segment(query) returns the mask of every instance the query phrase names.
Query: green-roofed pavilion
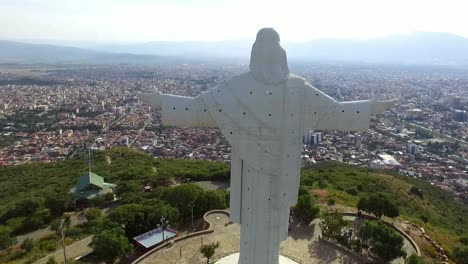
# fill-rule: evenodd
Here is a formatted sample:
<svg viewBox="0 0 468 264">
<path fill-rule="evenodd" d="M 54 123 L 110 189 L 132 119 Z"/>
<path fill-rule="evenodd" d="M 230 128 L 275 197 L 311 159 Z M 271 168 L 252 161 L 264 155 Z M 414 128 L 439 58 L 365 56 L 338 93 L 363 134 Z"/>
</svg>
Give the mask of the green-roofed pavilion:
<svg viewBox="0 0 468 264">
<path fill-rule="evenodd" d="M 114 193 L 115 184 L 108 183 L 104 182 L 104 178 L 92 172 L 88 172 L 79 178 L 77 183 L 75 187 L 70 190 L 74 195 L 76 199 L 86 199 L 88 200 L 100 195 L 103 195 L 107 193 Z"/>
</svg>

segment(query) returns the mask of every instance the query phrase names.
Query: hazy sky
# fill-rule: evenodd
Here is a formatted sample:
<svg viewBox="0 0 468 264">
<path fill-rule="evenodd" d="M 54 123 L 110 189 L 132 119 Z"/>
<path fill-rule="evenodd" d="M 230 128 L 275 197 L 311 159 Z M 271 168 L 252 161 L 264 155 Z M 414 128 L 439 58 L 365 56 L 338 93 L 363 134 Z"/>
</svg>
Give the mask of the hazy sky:
<svg viewBox="0 0 468 264">
<path fill-rule="evenodd" d="M 0 39 L 19 40 L 23 39 L 80 41 L 93 42 L 138 42 L 162 40 L 197 40 L 252 39 L 261 27 L 273 27 L 278 30 L 283 40 L 294 41 L 302 41 L 320 38 L 370 38 L 392 34 L 419 31 L 451 32 L 468 38 L 468 0 L 392 0 L 388 1 L 370 0 L 285 0 L 281 1 L 265 0 L 78 0 L 0 0 Z"/>
</svg>

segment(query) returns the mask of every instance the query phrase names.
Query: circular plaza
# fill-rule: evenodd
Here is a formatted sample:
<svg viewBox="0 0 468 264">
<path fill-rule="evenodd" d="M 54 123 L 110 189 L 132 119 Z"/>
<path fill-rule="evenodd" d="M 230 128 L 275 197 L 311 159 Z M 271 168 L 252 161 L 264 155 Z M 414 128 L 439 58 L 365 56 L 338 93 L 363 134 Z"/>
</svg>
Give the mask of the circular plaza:
<svg viewBox="0 0 468 264">
<path fill-rule="evenodd" d="M 175 239 L 174 242 L 149 252 L 135 261 L 134 263 L 151 264 L 149 263 L 174 264 L 202 264 L 206 263 L 206 258 L 199 252 L 201 245 L 219 242 L 219 245 L 211 262 L 219 264 L 237 264 L 238 254 L 240 247 L 240 225 L 229 223 L 229 213 L 221 211 L 213 211 L 205 214 L 205 219 L 210 225 L 209 229 L 200 235 L 194 234 Z M 281 243 L 281 264 L 310 263 L 310 264 L 319 263 L 363 263 L 363 259 L 337 246 L 319 239 L 321 232 L 319 226 L 319 219 L 315 219 L 310 225 L 293 225 L 288 238 Z M 405 240 L 405 250 L 410 254 L 415 251 L 409 242 Z M 399 258 L 391 263 L 404 263 L 404 259 Z M 353 220 L 348 215 L 347 220 Z"/>
</svg>

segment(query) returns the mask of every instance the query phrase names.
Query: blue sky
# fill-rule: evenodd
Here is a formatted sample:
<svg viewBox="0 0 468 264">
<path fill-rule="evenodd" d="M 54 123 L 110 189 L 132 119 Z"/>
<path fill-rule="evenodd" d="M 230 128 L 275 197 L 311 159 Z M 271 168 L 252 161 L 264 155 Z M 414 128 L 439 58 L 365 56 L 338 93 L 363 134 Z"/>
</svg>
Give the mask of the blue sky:
<svg viewBox="0 0 468 264">
<path fill-rule="evenodd" d="M 93 42 L 127 42 L 205 40 L 252 39 L 261 27 L 273 27 L 278 30 L 283 40 L 296 41 L 305 41 L 320 38 L 369 38 L 420 31 L 448 32 L 468 37 L 468 1 L 458 0 L 391 0 L 290 0 L 286 1 L 264 0 L 143 0 L 0 0 L 0 39 L 21 40 L 55 40 Z"/>
</svg>

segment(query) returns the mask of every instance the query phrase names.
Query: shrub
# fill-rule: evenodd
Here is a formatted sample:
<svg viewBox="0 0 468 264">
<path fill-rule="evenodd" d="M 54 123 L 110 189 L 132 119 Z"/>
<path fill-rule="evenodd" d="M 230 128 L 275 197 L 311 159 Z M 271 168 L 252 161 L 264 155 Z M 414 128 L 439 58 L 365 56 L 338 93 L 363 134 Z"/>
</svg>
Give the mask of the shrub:
<svg viewBox="0 0 468 264">
<path fill-rule="evenodd" d="M 300 186 L 299 189 L 298 195 L 301 196 L 301 195 L 305 195 L 309 194 L 309 193 L 307 188 L 303 186 Z"/>
<path fill-rule="evenodd" d="M 420 219 L 425 223 L 427 223 L 429 220 L 429 218 L 425 215 L 420 215 Z"/>
<path fill-rule="evenodd" d="M 4 250 L 6 249 L 10 250 L 17 242 L 16 238 L 12 236 L 11 237 L 11 233 L 9 229 L 5 227 L 1 227 L 0 230 L 0 250 Z"/>
<path fill-rule="evenodd" d="M 346 222 L 343 218 L 343 215 L 337 210 L 329 210 L 322 213 L 321 218 L 320 227 L 322 231 L 322 234 L 326 237 L 333 238 L 338 240 L 340 238 L 342 229 L 346 226 Z"/>
<path fill-rule="evenodd" d="M 50 257 L 46 263 L 47 264 L 58 264 L 58 262 L 54 259 L 56 258 Z"/>
<path fill-rule="evenodd" d="M 301 195 L 303 196 L 299 196 L 298 201 L 296 205 L 293 210 L 295 216 L 303 222 L 305 223 L 309 223 L 314 219 L 315 219 L 320 211 L 320 208 L 313 203 L 313 198 L 309 195 Z"/>
<path fill-rule="evenodd" d="M 83 234 L 83 230 L 79 228 L 75 227 L 72 227 L 68 229 L 65 232 L 66 237 L 76 238 L 74 239 L 81 237 L 79 236 Z"/>
<path fill-rule="evenodd" d="M 89 200 L 90 204 L 90 206 L 97 207 L 104 205 L 105 201 L 105 200 L 104 196 L 100 195 L 97 196 Z"/>
<path fill-rule="evenodd" d="M 321 179 L 318 181 L 318 185 L 320 189 L 324 189 L 328 187 L 328 185 L 327 181 Z"/>
<path fill-rule="evenodd" d="M 56 250 L 56 249 L 58 245 L 57 241 L 51 240 L 42 240 L 44 241 L 39 241 L 38 246 L 41 251 L 50 252 Z"/>
<path fill-rule="evenodd" d="M 456 261 L 456 263 L 463 264 L 468 264 L 468 246 L 463 246 L 454 248 L 452 254 L 453 257 Z"/>
<path fill-rule="evenodd" d="M 33 239 L 29 238 L 26 238 L 22 243 L 20 247 L 24 250 L 28 252 L 32 251 L 32 248 L 33 250 L 35 244 Z"/>
<path fill-rule="evenodd" d="M 101 218 L 102 216 L 102 211 L 100 209 L 96 208 L 90 208 L 86 211 L 85 216 L 88 223 L 93 222 Z"/>
<path fill-rule="evenodd" d="M 461 244 L 466 245 L 468 245 L 468 235 L 464 235 L 466 236 L 461 236 L 459 240 Z"/>
<path fill-rule="evenodd" d="M 107 201 L 113 201 L 114 199 L 114 193 L 110 192 L 106 193 L 104 196 L 104 200 Z"/>
<path fill-rule="evenodd" d="M 353 188 L 348 188 L 350 189 L 346 189 L 346 192 L 351 195 L 353 196 L 357 196 L 358 195 L 358 191 L 357 190 Z"/>
<path fill-rule="evenodd" d="M 381 194 L 371 195 L 367 198 L 363 197 L 358 201 L 357 208 L 373 214 L 380 219 L 384 215 L 393 218 L 399 216 L 399 210 L 396 204 L 392 202 L 389 198 Z"/>
<path fill-rule="evenodd" d="M 425 264 L 425 262 L 423 258 L 413 253 L 412 255 L 405 260 L 405 264 Z"/>
<path fill-rule="evenodd" d="M 306 177 L 307 178 L 303 178 L 302 181 L 302 185 L 307 186 L 313 186 L 314 181 L 313 180 L 313 179 Z"/>
<path fill-rule="evenodd" d="M 383 223 L 383 222 L 379 220 L 377 221 L 367 221 L 361 228 L 359 236 L 366 240 L 370 241 L 372 248 L 372 252 L 380 259 L 384 261 L 389 261 L 402 256 L 406 256 L 406 252 L 402 250 L 403 243 L 403 239 L 400 234 Z"/>
</svg>

